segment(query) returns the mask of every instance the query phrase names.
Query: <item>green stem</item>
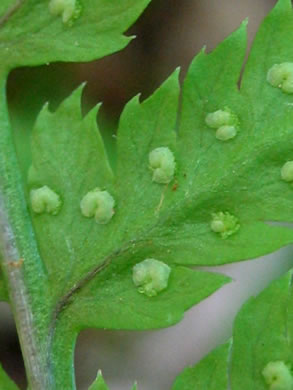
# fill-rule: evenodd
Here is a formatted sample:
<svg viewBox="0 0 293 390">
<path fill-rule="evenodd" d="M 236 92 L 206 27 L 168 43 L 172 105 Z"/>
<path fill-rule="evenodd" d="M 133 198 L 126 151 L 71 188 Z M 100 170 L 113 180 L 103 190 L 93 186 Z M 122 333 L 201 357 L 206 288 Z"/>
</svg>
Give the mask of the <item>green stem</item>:
<svg viewBox="0 0 293 390">
<path fill-rule="evenodd" d="M 7 73 L 0 71 L 0 157 L 0 244 L 2 259 L 2 268 L 7 284 L 10 302 L 14 316 L 24 359 L 30 390 L 49 390 L 53 389 L 51 374 L 48 370 L 46 358 L 48 339 L 48 305 L 49 299 L 47 274 L 39 254 L 30 218 L 28 212 L 22 184 L 22 179 L 16 155 L 10 126 L 6 100 L 6 93 L 5 89 Z"/>
<path fill-rule="evenodd" d="M 71 324 L 61 318 L 58 321 L 58 326 L 54 330 L 54 335 L 52 340 L 52 344 L 50 350 L 50 363 L 49 367 L 50 371 L 54 374 L 55 383 L 59 384 L 57 389 L 76 390 L 75 378 L 74 363 L 74 353 L 77 336 L 78 331 L 70 328 Z"/>
</svg>

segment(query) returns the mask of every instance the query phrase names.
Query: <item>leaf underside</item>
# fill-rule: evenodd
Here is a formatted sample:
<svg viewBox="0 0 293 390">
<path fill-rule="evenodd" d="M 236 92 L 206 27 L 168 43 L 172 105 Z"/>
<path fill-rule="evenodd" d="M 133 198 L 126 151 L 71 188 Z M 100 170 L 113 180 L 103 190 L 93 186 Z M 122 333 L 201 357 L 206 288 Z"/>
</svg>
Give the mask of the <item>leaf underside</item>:
<svg viewBox="0 0 293 390">
<path fill-rule="evenodd" d="M 266 74 L 273 64 L 292 61 L 293 25 L 291 1 L 280 0 L 258 31 L 239 89 L 238 84 L 246 50 L 246 26 L 245 22 L 209 55 L 202 51 L 192 62 L 183 85 L 181 107 L 179 111 L 179 88 L 177 71 L 149 98 L 142 103 L 137 96 L 127 104 L 121 116 L 117 136 L 117 169 L 112 171 L 96 121 L 97 108 L 82 118 L 80 106 L 81 88 L 76 91 L 52 114 L 46 105 L 37 119 L 32 138 L 32 165 L 26 187 L 27 201 L 30 190 L 47 185 L 61 197 L 62 207 L 58 215 L 36 214 L 30 209 L 38 244 L 49 278 L 53 311 L 50 327 L 64 338 L 70 338 L 83 328 L 94 327 L 117 329 L 148 329 L 169 326 L 179 321 L 186 310 L 208 296 L 229 280 L 224 276 L 207 272 L 190 270 L 190 265 L 218 265 L 261 256 L 293 242 L 293 232 L 289 227 L 277 226 L 271 222 L 293 222 L 293 186 L 281 180 L 280 171 L 285 162 L 293 159 L 293 140 L 291 133 L 293 97 L 267 84 Z M 14 49 L 7 66 L 30 65 L 59 60 L 84 61 L 97 58 L 124 46 L 128 40 L 121 35 L 147 4 L 148 0 L 116 2 L 89 0 L 80 18 L 70 28 L 48 14 L 47 4 L 29 0 L 0 28 L 0 52 L 12 45 Z M 172 267 L 168 288 L 153 298 L 139 293 L 132 280 L 132 267 L 147 258 L 156 258 Z M 109 224 L 101 225 L 81 214 L 80 201 L 88 192 L 98 187 L 110 193 L 115 200 L 115 213 Z M 167 186 L 153 182 L 148 160 L 149 153 L 157 147 L 167 147 L 173 152 L 176 162 L 175 178 Z M 227 143 L 216 139 L 214 130 L 206 127 L 205 118 L 208 113 L 227 108 L 238 117 L 238 135 Z M 226 239 L 211 230 L 212 214 L 227 211 L 239 220 L 240 229 Z M 35 28 L 40 32 L 26 31 L 20 43 L 18 35 L 23 28 Z M 103 41 L 107 35 L 111 42 Z M 66 328 L 67 333 L 59 331 Z"/>
<path fill-rule="evenodd" d="M 176 74 L 169 79 L 153 97 L 141 104 L 136 98 L 129 104 L 122 118 L 118 138 L 118 153 L 129 157 L 118 159 L 118 172 L 114 175 L 108 162 L 102 139 L 96 127 L 96 108 L 83 119 L 80 110 L 80 96 L 83 89 L 78 90 L 60 106 L 56 113 L 50 113 L 47 106 L 40 113 L 33 132 L 32 149 L 33 161 L 29 176 L 28 191 L 46 185 L 59 195 L 63 203 L 61 210 L 57 216 L 45 214 L 37 215 L 32 212 L 32 216 L 42 257 L 46 265 L 52 287 L 52 298 L 55 303 L 69 291 L 74 284 L 80 286 L 63 315 L 72 317 L 69 321 L 80 328 L 95 327 L 122 329 L 142 329 L 157 328 L 174 324 L 181 319 L 185 310 L 206 297 L 229 280 L 225 276 L 199 271 L 194 271 L 168 259 L 168 251 L 162 256 L 156 252 L 147 234 L 160 219 L 158 208 L 162 193 L 170 194 L 170 188 L 152 183 L 147 157 L 149 148 L 154 148 L 170 139 L 169 146 L 175 142 L 175 133 L 176 107 L 178 96 L 178 83 Z M 134 265 L 148 257 L 155 258 L 169 264 L 172 268 L 168 288 L 152 299 L 139 293 L 132 280 L 132 269 Z M 87 218 L 82 215 L 80 208 L 80 201 L 87 193 L 97 187 L 106 190 L 114 197 L 116 205 L 114 216 L 108 224 L 100 225 L 92 218 Z M 134 136 L 138 126 L 141 130 L 143 139 L 133 152 L 140 161 L 136 168 L 139 172 L 134 172 L 131 152 L 128 148 L 129 137 Z M 84 285 L 81 277 L 86 275 L 88 279 Z M 137 207 L 141 210 L 137 219 Z M 99 267 L 105 267 L 101 272 L 97 271 Z M 170 128 L 172 121 L 174 126 Z"/>
<path fill-rule="evenodd" d="M 271 225 L 271 221 L 291 221 L 293 187 L 280 179 L 280 170 L 285 161 L 293 158 L 291 130 L 293 98 L 266 83 L 266 73 L 279 55 L 281 61 L 291 61 L 285 54 L 293 42 L 292 8 L 289 1 L 281 0 L 260 28 L 247 64 L 240 91 L 237 86 L 246 47 L 245 23 L 210 54 L 200 53 L 191 65 L 184 83 L 178 135 L 175 130 L 178 117 L 178 99 L 179 91 L 177 70 L 150 98 L 141 103 L 136 96 L 126 106 L 120 120 L 117 139 L 118 164 L 116 172 L 112 172 L 100 134 L 96 126 L 96 109 L 82 118 L 80 110 L 81 87 L 64 101 L 55 113 L 51 113 L 46 105 L 39 116 L 33 133 L 32 150 L 33 175 L 28 184 L 29 189 L 46 185 L 60 195 L 63 205 L 58 216 L 32 214 L 33 221 L 41 254 L 47 268 L 52 287 L 52 300 L 63 308 L 63 319 L 69 318 L 76 328 L 95 327 L 134 329 L 145 329 L 171 325 L 181 319 L 184 311 L 210 294 L 227 281 L 223 276 L 189 269 L 185 265 L 217 265 L 256 257 L 273 251 L 293 241 L 293 231 L 289 228 Z M 155 258 L 168 264 L 172 269 L 168 288 L 153 299 L 139 294 L 132 281 L 132 267 L 145 258 Z M 85 218 L 80 211 L 80 202 L 84 195 L 97 187 L 108 191 L 115 199 L 115 214 L 108 224 L 100 225 L 90 218 Z M 167 147 L 174 153 L 177 165 L 175 179 L 168 185 L 154 184 L 148 162 L 149 151 L 162 146 Z M 205 116 L 209 113 L 227 107 L 238 116 L 240 132 L 232 141 L 222 142 L 216 139 L 214 131 L 205 125 Z M 212 213 L 226 210 L 239 219 L 240 229 L 225 240 L 210 228 Z M 268 42 L 274 33 L 274 45 L 263 46 L 263 41 Z"/>
<path fill-rule="evenodd" d="M 0 9 L 0 54 L 2 62 L 1 66 L 10 69 L 21 66 L 27 66 L 38 65 L 56 61 L 79 62 L 91 61 L 105 56 L 124 48 L 131 39 L 123 34 L 149 4 L 150 0 L 111 0 L 81 0 L 82 10 L 80 17 L 71 26 L 63 23 L 61 16 L 52 16 L 49 11 L 49 1 L 31 0 L 20 1 L 14 0 L 1 0 Z M 1 19 L 11 11 L 16 5 L 16 8 L 6 22 L 1 24 Z"/>
<path fill-rule="evenodd" d="M 282 361 L 290 366 L 293 360 L 292 349 L 292 337 L 293 333 L 292 322 L 292 272 L 288 272 L 285 276 L 274 282 L 258 296 L 249 300 L 242 308 L 235 319 L 232 342 L 218 348 L 212 352 L 198 364 L 193 367 L 187 368 L 180 374 L 173 385 L 172 390 L 186 390 L 194 388 L 199 388 L 203 390 L 226 390 L 229 382 L 231 390 L 244 390 L 248 389 L 267 390 L 269 386 L 265 383 L 262 372 L 269 362 Z"/>
</svg>

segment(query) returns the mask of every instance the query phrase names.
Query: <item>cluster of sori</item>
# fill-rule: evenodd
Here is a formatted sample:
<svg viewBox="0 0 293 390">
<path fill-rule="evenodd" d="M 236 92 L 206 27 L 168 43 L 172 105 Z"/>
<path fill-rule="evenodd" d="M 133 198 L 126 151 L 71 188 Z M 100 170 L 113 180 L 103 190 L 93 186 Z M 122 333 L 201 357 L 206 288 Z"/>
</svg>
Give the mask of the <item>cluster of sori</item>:
<svg viewBox="0 0 293 390">
<path fill-rule="evenodd" d="M 206 124 L 209 128 L 216 129 L 215 135 L 218 140 L 223 141 L 228 141 L 236 137 L 238 131 L 239 125 L 238 117 L 227 108 L 223 109 L 225 110 L 220 109 L 214 112 L 207 114 L 205 120 Z"/>
<path fill-rule="evenodd" d="M 106 224 L 112 219 L 114 212 L 115 201 L 108 191 L 95 188 L 85 194 L 80 203 L 80 209 L 83 216 L 89 218 L 94 217 L 96 222 L 100 224 Z M 153 174 L 152 180 L 156 183 L 163 184 L 167 184 L 174 178 L 175 168 L 175 159 L 173 154 L 168 147 L 160 147 L 153 150 L 149 153 L 149 164 Z M 56 215 L 60 212 L 62 205 L 61 197 L 47 185 L 37 188 L 33 188 L 30 192 L 30 201 L 33 212 L 37 214 L 47 214 Z M 29 177 L 33 171 L 35 175 L 35 168 L 30 168 Z"/>
<path fill-rule="evenodd" d="M 161 291 L 167 288 L 171 268 L 163 262 L 156 259 L 148 258 L 137 264 L 133 267 L 133 281 L 139 292 L 150 297 L 156 296 Z M 80 206 L 81 213 L 84 217 L 93 218 L 99 224 L 106 224 L 113 218 L 115 202 L 113 197 L 108 191 L 94 188 L 81 199 Z M 160 184 L 168 184 L 174 179 L 176 164 L 173 152 L 166 145 L 156 148 L 149 153 L 149 166 L 152 172 L 152 182 Z M 230 109 L 226 108 L 207 114 L 205 121 L 208 127 L 216 130 L 216 138 L 221 141 L 227 141 L 236 137 L 239 127 L 239 119 Z M 57 215 L 61 209 L 62 203 L 60 196 L 46 185 L 32 189 L 30 193 L 31 209 L 37 214 L 45 214 Z M 213 212 L 209 229 L 224 239 L 228 238 L 239 230 L 240 226 L 238 218 L 226 211 Z M 286 93 L 293 93 L 293 63 L 275 64 L 268 72 L 267 80 L 273 87 L 277 87 Z M 50 7 L 51 14 L 62 15 L 64 23 L 72 18 L 76 4 L 76 0 L 51 0 Z M 287 182 L 293 182 L 293 161 L 288 161 L 281 167 L 281 179 Z M 279 361 L 268 365 L 263 372 L 264 377 L 269 379 L 271 370 L 286 373 L 286 366 Z"/>
<path fill-rule="evenodd" d="M 114 208 L 115 202 L 112 196 L 106 191 L 100 190 L 98 187 L 93 190 L 88 192 L 82 199 L 80 203 L 80 208 L 82 215 L 88 218 L 94 217 L 97 223 L 102 224 L 107 224 L 111 219 L 114 213 Z M 62 203 L 60 196 L 54 191 L 46 185 L 45 186 L 30 190 L 30 198 L 32 210 L 37 214 L 46 214 L 57 215 L 61 209 Z"/>
<path fill-rule="evenodd" d="M 158 293 L 167 288 L 171 269 L 168 265 L 161 261 L 154 259 L 146 259 L 133 267 L 133 280 L 134 284 L 137 288 L 138 292 L 150 297 L 156 296 Z M 112 219 L 114 212 L 115 201 L 108 191 L 96 188 L 86 193 L 80 202 L 80 211 L 83 216 L 89 218 L 94 218 L 98 224 L 106 224 Z M 149 153 L 149 165 L 153 173 L 152 181 L 161 184 L 167 184 L 174 178 L 175 168 L 175 159 L 173 154 L 168 147 L 160 147 L 153 150 Z M 62 207 L 62 201 L 60 196 L 48 186 L 46 185 L 38 188 L 33 188 L 30 192 L 30 200 L 32 211 L 36 214 L 41 214 L 58 215 Z M 31 172 L 36 170 L 31 169 Z"/>
<path fill-rule="evenodd" d="M 161 291 L 167 288 L 171 268 L 161 261 L 154 259 L 145 259 L 145 260 L 137 264 L 133 267 L 133 281 L 139 292 L 150 297 L 155 296 Z M 89 218 L 94 217 L 99 224 L 105 224 L 109 222 L 114 213 L 114 199 L 107 191 L 103 191 L 98 188 L 96 188 L 85 195 L 80 203 L 80 207 L 82 215 Z M 62 204 L 59 194 L 57 194 L 47 186 L 44 186 L 37 189 L 31 189 L 30 196 L 32 209 L 35 213 L 40 214 L 44 213 L 53 215 L 57 215 L 61 208 Z"/>
<path fill-rule="evenodd" d="M 293 63 L 289 62 L 286 62 L 278 64 L 274 64 L 269 70 L 267 74 L 267 81 L 272 87 L 279 88 L 283 93 L 288 94 L 293 94 Z M 284 163 L 281 169 L 281 177 L 283 181 L 289 182 L 293 182 L 293 161 L 288 161 Z"/>
</svg>

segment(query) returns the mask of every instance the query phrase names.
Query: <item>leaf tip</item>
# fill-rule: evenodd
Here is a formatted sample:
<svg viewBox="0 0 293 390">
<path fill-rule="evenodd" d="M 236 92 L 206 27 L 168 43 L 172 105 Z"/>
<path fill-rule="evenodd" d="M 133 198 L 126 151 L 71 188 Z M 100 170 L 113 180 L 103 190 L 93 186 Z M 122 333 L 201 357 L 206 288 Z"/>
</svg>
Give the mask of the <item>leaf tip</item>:
<svg viewBox="0 0 293 390">
<path fill-rule="evenodd" d="M 133 390 L 138 390 L 138 386 L 137 381 L 135 381 L 133 386 L 132 389 Z"/>
<path fill-rule="evenodd" d="M 43 115 L 51 114 L 51 112 L 49 108 L 50 103 L 48 102 L 50 101 L 46 101 L 42 107 L 38 116 Z"/>
<path fill-rule="evenodd" d="M 242 28 L 246 29 L 248 25 L 249 19 L 247 16 L 241 23 L 240 26 L 240 28 Z"/>
<path fill-rule="evenodd" d="M 101 102 L 99 102 L 88 111 L 83 119 L 87 119 L 92 118 L 96 121 L 96 118 L 101 108 L 103 103 Z"/>
</svg>

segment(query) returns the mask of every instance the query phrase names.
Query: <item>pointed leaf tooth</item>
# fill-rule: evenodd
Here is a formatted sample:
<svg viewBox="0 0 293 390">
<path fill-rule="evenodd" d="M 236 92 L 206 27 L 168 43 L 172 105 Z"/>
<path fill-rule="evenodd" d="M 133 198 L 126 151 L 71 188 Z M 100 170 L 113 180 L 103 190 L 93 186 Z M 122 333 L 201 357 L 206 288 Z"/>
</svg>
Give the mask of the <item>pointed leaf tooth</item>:
<svg viewBox="0 0 293 390">
<path fill-rule="evenodd" d="M 109 389 L 104 380 L 102 374 L 101 370 L 99 370 L 97 376 L 97 377 L 93 383 L 89 388 L 88 390 L 109 390 Z"/>
<path fill-rule="evenodd" d="M 137 382 L 135 382 L 132 388 L 132 390 L 138 390 L 138 387 Z"/>
</svg>

